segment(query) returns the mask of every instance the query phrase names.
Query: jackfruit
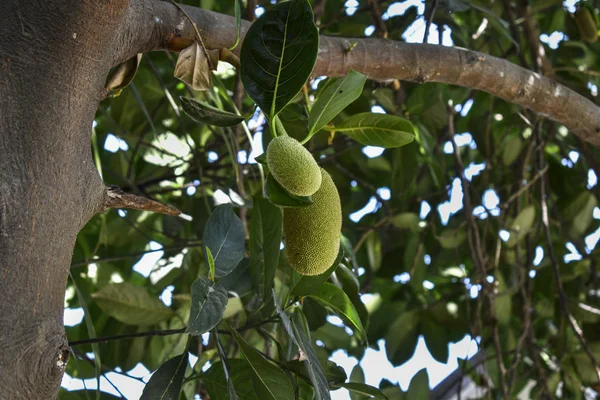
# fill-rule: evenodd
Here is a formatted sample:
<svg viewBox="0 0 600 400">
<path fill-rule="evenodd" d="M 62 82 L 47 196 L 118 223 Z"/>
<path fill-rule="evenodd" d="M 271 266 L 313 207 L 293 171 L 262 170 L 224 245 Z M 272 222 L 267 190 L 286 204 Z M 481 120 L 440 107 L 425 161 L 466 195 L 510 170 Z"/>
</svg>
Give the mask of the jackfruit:
<svg viewBox="0 0 600 400">
<path fill-rule="evenodd" d="M 584 6 L 578 8 L 575 14 L 575 18 L 576 22 L 578 28 L 582 39 L 589 43 L 595 43 L 598 39 L 598 30 L 594 18 L 591 13 L 589 9 Z"/>
<path fill-rule="evenodd" d="M 318 165 L 308 150 L 298 141 L 288 136 L 278 136 L 270 142 L 267 151 L 267 164 L 272 175 L 279 184 L 290 193 L 297 196 L 311 196 L 320 188 L 322 179 L 320 170 Z"/>
<path fill-rule="evenodd" d="M 321 186 L 317 192 L 313 194 L 313 204 L 305 208 L 284 208 L 283 223 L 285 242 L 285 251 L 289 262 L 301 275 L 319 275 L 331 267 L 338 254 L 340 243 L 340 236 L 342 224 L 342 214 L 339 194 L 333 180 L 325 170 L 321 168 L 322 181 Z"/>
</svg>

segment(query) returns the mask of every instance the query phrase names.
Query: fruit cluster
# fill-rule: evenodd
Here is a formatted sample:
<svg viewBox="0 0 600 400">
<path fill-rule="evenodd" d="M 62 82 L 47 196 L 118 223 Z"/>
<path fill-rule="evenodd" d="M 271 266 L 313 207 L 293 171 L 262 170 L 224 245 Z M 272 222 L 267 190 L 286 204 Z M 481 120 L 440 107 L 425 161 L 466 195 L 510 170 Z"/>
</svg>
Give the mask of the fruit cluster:
<svg viewBox="0 0 600 400">
<path fill-rule="evenodd" d="M 298 141 L 288 136 L 279 136 L 271 141 L 267 149 L 267 164 L 272 175 L 279 184 L 290 193 L 297 196 L 312 196 L 313 203 L 309 206 L 304 208 L 283 208 L 283 223 L 285 250 L 289 262 L 301 275 L 319 275 L 332 266 L 339 252 L 342 217 L 340 197 L 336 187 L 331 177 L 324 169 L 320 168 L 308 150 Z"/>
</svg>

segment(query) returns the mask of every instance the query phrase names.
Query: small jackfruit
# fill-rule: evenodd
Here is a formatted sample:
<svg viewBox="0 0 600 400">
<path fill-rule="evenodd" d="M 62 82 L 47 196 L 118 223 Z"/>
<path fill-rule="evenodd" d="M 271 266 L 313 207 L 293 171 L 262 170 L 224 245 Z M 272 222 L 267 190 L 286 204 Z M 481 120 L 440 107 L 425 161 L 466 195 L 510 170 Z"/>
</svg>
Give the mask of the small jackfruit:
<svg viewBox="0 0 600 400">
<path fill-rule="evenodd" d="M 338 254 L 340 243 L 340 236 L 342 224 L 342 214 L 339 194 L 331 177 L 325 170 L 321 168 L 322 181 L 321 186 L 317 192 L 313 194 L 313 204 L 305 208 L 285 208 L 283 216 L 283 224 L 285 239 L 285 250 L 289 262 L 301 275 L 319 275 L 331 267 Z"/>
<path fill-rule="evenodd" d="M 589 9 L 584 6 L 578 8 L 575 14 L 575 18 L 576 22 L 578 28 L 582 39 L 589 43 L 595 43 L 598 39 L 598 29 L 595 22 L 593 17 Z"/>
<path fill-rule="evenodd" d="M 270 142 L 266 152 L 267 156 L 267 164 L 271 173 L 277 182 L 285 189 L 292 194 L 298 196 L 311 196 L 320 188 L 322 179 L 320 170 L 318 165 L 311 154 L 300 142 L 288 136 L 278 136 Z"/>
</svg>

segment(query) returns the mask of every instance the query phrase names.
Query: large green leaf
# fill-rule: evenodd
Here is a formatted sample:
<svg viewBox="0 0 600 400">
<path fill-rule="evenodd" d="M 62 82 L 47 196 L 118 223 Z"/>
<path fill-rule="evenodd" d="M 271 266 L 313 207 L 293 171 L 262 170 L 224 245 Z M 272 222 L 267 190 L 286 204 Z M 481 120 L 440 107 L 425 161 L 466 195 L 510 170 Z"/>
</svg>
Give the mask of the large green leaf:
<svg viewBox="0 0 600 400">
<path fill-rule="evenodd" d="M 347 389 L 352 393 L 360 394 L 366 397 L 363 398 L 369 398 L 383 400 L 388 400 L 387 396 L 377 388 L 366 384 L 353 382 L 349 382 L 347 383 L 343 383 L 337 386 Z"/>
<path fill-rule="evenodd" d="M 245 118 L 239 115 L 224 111 L 207 103 L 195 100 L 190 98 L 180 97 L 183 109 L 190 117 L 196 121 L 215 126 L 224 127 L 234 126 L 240 124 Z"/>
<path fill-rule="evenodd" d="M 312 276 L 303 275 L 297 274 L 299 278 L 292 287 L 291 291 L 290 293 L 294 296 L 306 296 L 318 289 L 323 283 L 327 281 L 333 272 L 337 269 L 344 257 L 344 251 L 343 246 L 340 245 L 338 255 L 331 267 L 321 274 Z"/>
<path fill-rule="evenodd" d="M 324 283 L 314 292 L 308 295 L 312 298 L 330 310 L 344 321 L 348 326 L 354 330 L 358 337 L 365 341 L 367 336 L 362 324 L 360 317 L 350 299 L 341 288 L 329 283 Z"/>
<path fill-rule="evenodd" d="M 352 70 L 345 77 L 336 79 L 329 82 L 321 91 L 317 99 L 310 112 L 308 121 L 309 131 L 309 138 L 321 129 L 341 112 L 345 108 L 359 97 L 362 92 L 367 77 L 360 73 Z"/>
<path fill-rule="evenodd" d="M 111 284 L 104 287 L 99 291 L 92 295 L 97 305 L 106 313 L 112 317 L 125 324 L 132 325 L 152 325 L 173 317 L 174 313 L 157 298 L 151 295 L 146 288 L 140 287 L 127 282 Z"/>
<path fill-rule="evenodd" d="M 225 204 L 217 207 L 213 212 L 207 222 L 203 235 L 203 244 L 209 247 L 214 258 L 215 270 L 215 276 L 220 277 L 224 276 L 231 272 L 238 264 L 244 256 L 245 248 L 245 234 L 242 221 L 234 213 L 230 204 Z"/>
<path fill-rule="evenodd" d="M 290 399 L 294 398 L 294 390 L 288 376 L 277 366 L 269 361 L 257 350 L 245 341 L 243 337 L 233 328 L 229 327 L 233 337 L 237 343 L 241 352 L 249 363 L 254 373 L 254 386 L 258 396 L 262 400 L 277 400 Z"/>
<path fill-rule="evenodd" d="M 270 296 L 271 291 L 279 258 L 282 235 L 282 214 L 280 209 L 265 199 L 255 199 L 254 204 L 251 224 L 250 241 L 250 268 L 255 288 L 259 296 L 263 301 Z"/>
<path fill-rule="evenodd" d="M 313 21 L 313 14 L 310 4 L 305 0 L 293 0 L 280 3 L 266 11 L 250 28 L 246 34 L 242 47 L 240 56 L 241 68 L 241 78 L 247 93 L 263 111 L 271 121 L 299 92 L 311 74 L 317 57 L 319 42 L 319 36 L 318 31 Z"/>
<path fill-rule="evenodd" d="M 227 368 L 232 381 L 235 388 L 235 392 L 239 400 L 259 400 L 254 389 L 253 382 L 254 372 L 246 360 L 242 359 L 229 359 L 227 363 Z M 230 400 L 227 378 L 223 366 L 223 361 L 219 361 L 210 367 L 208 371 L 203 375 L 202 382 L 206 388 L 210 396 L 211 400 Z"/>
<path fill-rule="evenodd" d="M 513 222 L 510 228 L 510 239 L 506 242 L 506 246 L 510 248 L 513 247 L 521 241 L 529 232 L 532 228 L 535 221 L 536 212 L 535 207 L 532 205 L 523 209 L 517 216 Z"/>
<path fill-rule="evenodd" d="M 317 400 L 330 399 L 328 380 L 313 347 L 307 321 L 301 309 L 297 307 L 291 310 L 288 314 L 281 310 L 280 306 L 276 304 L 277 312 L 281 319 L 284 327 L 295 345 L 301 350 L 306 357 L 305 364 L 305 370 L 315 389 L 315 396 Z"/>
<path fill-rule="evenodd" d="M 152 376 L 144 388 L 140 400 L 178 400 L 180 394 L 184 376 L 188 363 L 188 353 L 186 352 L 169 360 L 159 367 L 159 368 Z"/>
<path fill-rule="evenodd" d="M 226 289 L 204 277 L 199 277 L 193 284 L 191 288 L 191 308 L 187 331 L 193 335 L 200 335 L 210 330 L 216 326 L 223 317 L 228 301 Z"/>
<path fill-rule="evenodd" d="M 413 124 L 408 121 L 400 117 L 392 115 L 367 112 L 353 115 L 335 127 L 325 127 L 325 129 L 346 134 L 358 142 L 364 145 L 378 146 L 388 148 L 401 147 L 413 141 L 415 137 Z"/>
</svg>

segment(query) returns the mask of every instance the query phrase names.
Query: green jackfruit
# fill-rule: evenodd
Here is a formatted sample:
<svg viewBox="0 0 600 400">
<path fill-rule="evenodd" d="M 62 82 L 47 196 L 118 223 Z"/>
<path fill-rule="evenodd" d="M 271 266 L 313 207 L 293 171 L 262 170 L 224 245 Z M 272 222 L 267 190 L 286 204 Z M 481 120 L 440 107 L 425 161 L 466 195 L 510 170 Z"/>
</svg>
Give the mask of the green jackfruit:
<svg viewBox="0 0 600 400">
<path fill-rule="evenodd" d="M 582 39 L 589 43 L 595 43 L 598 39 L 598 30 L 594 18 L 591 13 L 589 9 L 584 6 L 578 8 L 575 14 L 575 19 Z"/>
<path fill-rule="evenodd" d="M 318 165 L 308 150 L 298 141 L 288 136 L 279 136 L 271 141 L 267 149 L 267 164 L 272 175 L 279 184 L 290 193 L 297 196 L 311 196 L 320 188 L 322 179 L 320 170 Z"/>
<path fill-rule="evenodd" d="M 285 239 L 285 250 L 290 264 L 302 275 L 319 275 L 331 267 L 338 254 L 340 243 L 340 237 L 342 222 L 342 216 L 340 198 L 336 187 L 331 177 L 325 170 L 321 169 L 322 183 L 318 191 L 312 195 L 313 204 L 305 208 L 285 208 L 283 216 L 283 224 Z"/>
</svg>

